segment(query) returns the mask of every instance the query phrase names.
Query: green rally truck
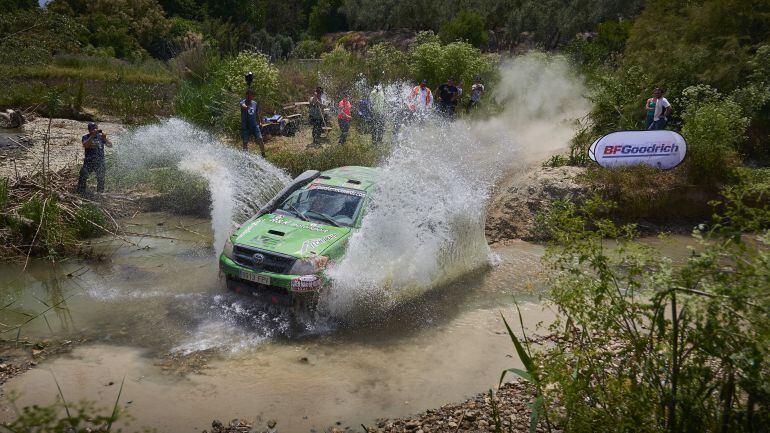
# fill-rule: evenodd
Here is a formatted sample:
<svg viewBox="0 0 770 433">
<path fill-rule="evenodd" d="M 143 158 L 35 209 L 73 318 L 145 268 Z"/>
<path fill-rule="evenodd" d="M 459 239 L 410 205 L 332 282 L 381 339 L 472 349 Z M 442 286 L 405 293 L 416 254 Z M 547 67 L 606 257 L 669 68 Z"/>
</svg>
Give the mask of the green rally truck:
<svg viewBox="0 0 770 433">
<path fill-rule="evenodd" d="M 372 191 L 378 179 L 378 168 L 348 166 L 322 172 L 310 170 L 297 177 L 252 218 L 240 226 L 227 240 L 219 260 L 220 270 L 224 276 L 227 288 L 237 293 L 247 294 L 272 304 L 304 308 L 314 306 L 326 283 L 325 270 L 343 257 L 350 235 L 359 229 Z"/>
</svg>

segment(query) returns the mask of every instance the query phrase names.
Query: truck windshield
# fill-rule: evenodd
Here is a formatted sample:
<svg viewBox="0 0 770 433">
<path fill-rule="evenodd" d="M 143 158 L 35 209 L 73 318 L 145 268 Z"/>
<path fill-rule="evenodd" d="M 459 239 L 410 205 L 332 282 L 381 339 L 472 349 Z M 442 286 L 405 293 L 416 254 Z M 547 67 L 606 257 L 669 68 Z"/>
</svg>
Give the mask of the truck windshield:
<svg viewBox="0 0 770 433">
<path fill-rule="evenodd" d="M 349 227 L 354 225 L 366 192 L 361 191 L 322 185 L 311 185 L 308 189 L 298 190 L 288 197 L 276 210 L 283 214 L 295 216 L 302 219 L 324 224 Z"/>
</svg>

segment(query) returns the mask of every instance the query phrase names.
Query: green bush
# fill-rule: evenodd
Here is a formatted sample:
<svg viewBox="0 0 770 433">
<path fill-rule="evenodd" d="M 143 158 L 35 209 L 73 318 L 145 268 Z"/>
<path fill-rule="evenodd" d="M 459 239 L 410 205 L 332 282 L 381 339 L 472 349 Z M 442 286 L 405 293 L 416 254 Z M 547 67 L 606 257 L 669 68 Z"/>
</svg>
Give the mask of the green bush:
<svg viewBox="0 0 770 433">
<path fill-rule="evenodd" d="M 360 78 L 363 67 L 363 62 L 361 58 L 355 54 L 345 50 L 341 45 L 330 52 L 324 53 L 321 57 L 322 61 L 319 67 L 319 85 L 323 86 L 325 92 L 333 99 L 339 100 L 343 93 L 348 93 L 353 91 L 356 83 Z"/>
<path fill-rule="evenodd" d="M 323 43 L 316 40 L 307 39 L 301 41 L 295 45 L 294 49 L 292 50 L 291 57 L 299 59 L 314 59 L 319 58 L 324 51 L 325 48 Z"/>
<path fill-rule="evenodd" d="M 391 43 L 379 43 L 367 48 L 365 59 L 365 66 L 366 76 L 370 83 L 399 81 L 407 78 L 409 73 L 406 53 L 397 49 Z"/>
<path fill-rule="evenodd" d="M 714 185 L 729 179 L 739 162 L 736 148 L 744 139 L 749 119 L 743 116 L 743 112 L 740 106 L 730 98 L 724 98 L 715 90 L 706 85 L 687 87 L 683 92 L 684 109 L 682 115 L 684 125 L 681 132 L 688 145 L 688 169 L 691 180 L 699 184 Z"/>
<path fill-rule="evenodd" d="M 220 83 L 225 91 L 235 96 L 243 97 L 246 87 L 244 77 L 247 72 L 252 72 L 254 76 L 252 88 L 255 92 L 255 98 L 263 107 L 277 104 L 275 98 L 279 84 L 278 70 L 269 60 L 266 55 L 255 52 L 243 51 L 233 58 L 226 60 L 214 74 L 215 79 Z M 236 103 L 232 110 L 239 110 Z"/>
<path fill-rule="evenodd" d="M 487 45 L 488 41 L 488 35 L 486 29 L 486 24 L 484 18 L 476 12 L 464 10 L 454 16 L 456 17 L 443 25 L 439 33 L 441 40 L 445 43 L 460 41 L 466 42 L 477 47 L 483 47 Z"/>
<path fill-rule="evenodd" d="M 558 344 L 547 344 L 534 353 L 528 377 L 536 378 L 538 389 L 543 392 L 550 424 L 560 430 L 576 432 L 662 432 L 719 431 L 742 432 L 766 431 L 770 425 L 770 323 L 766 319 L 770 304 L 766 291 L 770 265 L 767 259 L 770 248 L 770 210 L 766 202 L 753 203 L 744 199 L 770 194 L 770 188 L 747 183 L 724 191 L 724 197 L 710 229 L 704 226 L 694 234 L 692 254 L 676 263 L 646 244 L 635 241 L 637 234 L 634 226 L 618 226 L 603 217 L 608 204 L 591 200 L 581 210 L 571 203 L 563 203 L 546 217 L 548 227 L 553 231 L 556 241 L 548 247 L 546 258 L 550 271 L 548 298 L 559 315 L 549 328 Z"/>
<path fill-rule="evenodd" d="M 100 209 L 93 205 L 89 204 L 85 204 L 78 209 L 75 214 L 74 221 L 71 228 L 78 239 L 84 239 L 97 236 L 103 233 L 102 227 L 105 227 L 106 223 L 106 219 L 104 214 Z"/>
<path fill-rule="evenodd" d="M 454 42 L 444 46 L 440 42 L 432 41 L 413 45 L 408 54 L 408 58 L 411 76 L 416 80 L 426 79 L 431 87 L 437 86 L 451 77 L 458 82 L 472 83 L 476 75 L 488 76 L 493 72 L 496 62 L 496 58 L 483 55 L 478 49 L 465 42 Z"/>
</svg>

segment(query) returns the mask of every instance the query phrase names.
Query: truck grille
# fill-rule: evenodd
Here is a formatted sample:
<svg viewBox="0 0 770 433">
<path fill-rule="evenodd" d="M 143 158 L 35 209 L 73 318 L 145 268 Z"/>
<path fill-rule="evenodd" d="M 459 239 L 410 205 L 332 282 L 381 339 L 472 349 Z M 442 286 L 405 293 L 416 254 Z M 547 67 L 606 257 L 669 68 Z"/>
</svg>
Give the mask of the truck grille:
<svg viewBox="0 0 770 433">
<path fill-rule="evenodd" d="M 281 254 L 252 247 L 236 244 L 234 247 L 234 261 L 240 265 L 256 271 L 263 271 L 281 274 L 288 274 L 296 259 L 294 257 Z"/>
</svg>

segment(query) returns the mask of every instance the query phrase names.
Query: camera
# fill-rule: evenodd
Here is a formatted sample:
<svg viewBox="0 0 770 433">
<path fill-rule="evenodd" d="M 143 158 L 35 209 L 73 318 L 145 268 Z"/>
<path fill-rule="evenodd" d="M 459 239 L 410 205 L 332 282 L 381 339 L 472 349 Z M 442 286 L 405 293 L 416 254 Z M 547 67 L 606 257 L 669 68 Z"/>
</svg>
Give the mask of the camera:
<svg viewBox="0 0 770 433">
<path fill-rule="evenodd" d="M 100 129 L 97 130 L 97 131 L 99 134 L 103 134 L 103 131 Z"/>
</svg>

